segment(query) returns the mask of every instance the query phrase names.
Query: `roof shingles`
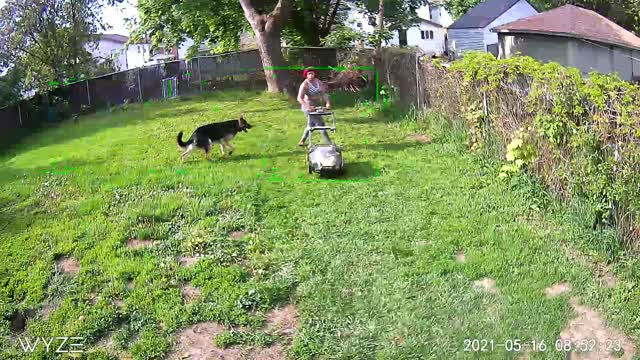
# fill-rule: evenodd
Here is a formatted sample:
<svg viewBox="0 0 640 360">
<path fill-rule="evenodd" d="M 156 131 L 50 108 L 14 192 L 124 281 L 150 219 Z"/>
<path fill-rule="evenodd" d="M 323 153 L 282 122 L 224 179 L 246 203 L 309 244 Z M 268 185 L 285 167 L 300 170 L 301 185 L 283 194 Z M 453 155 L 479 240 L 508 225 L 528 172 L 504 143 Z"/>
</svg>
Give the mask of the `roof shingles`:
<svg viewBox="0 0 640 360">
<path fill-rule="evenodd" d="M 487 0 L 475 6 L 459 19 L 452 24 L 449 28 L 452 29 L 475 28 L 483 28 L 487 26 L 497 18 L 520 1 L 521 0 Z"/>
<path fill-rule="evenodd" d="M 101 34 L 100 37 L 100 39 L 107 40 L 109 40 L 122 43 L 125 43 L 130 39 L 126 36 L 125 36 L 117 34 Z"/>
<path fill-rule="evenodd" d="M 640 49 L 640 38 L 606 18 L 593 11 L 571 5 L 566 5 L 533 16 L 502 25 L 491 30 L 495 32 L 534 33 L 572 37 L 596 41 L 609 44 L 620 45 L 636 49 Z"/>
</svg>

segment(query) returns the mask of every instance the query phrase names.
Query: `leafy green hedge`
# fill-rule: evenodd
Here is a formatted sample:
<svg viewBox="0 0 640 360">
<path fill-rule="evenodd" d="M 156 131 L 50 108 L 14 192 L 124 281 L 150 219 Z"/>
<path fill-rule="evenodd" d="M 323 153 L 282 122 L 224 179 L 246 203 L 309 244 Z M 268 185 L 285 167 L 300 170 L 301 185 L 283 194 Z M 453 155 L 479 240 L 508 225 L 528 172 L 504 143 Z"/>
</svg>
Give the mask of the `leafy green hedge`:
<svg viewBox="0 0 640 360">
<path fill-rule="evenodd" d="M 599 222 L 615 224 L 626 243 L 640 238 L 640 229 L 634 220 L 640 207 L 640 87 L 621 80 L 617 75 L 605 75 L 594 72 L 584 76 L 578 69 L 565 67 L 557 63 L 541 63 L 529 57 L 518 56 L 507 59 L 497 59 L 491 54 L 471 52 L 445 69 L 437 60 L 427 65 L 426 71 L 428 100 L 431 107 L 446 114 L 453 121 L 463 122 L 469 133 L 469 146 L 473 149 L 494 150 L 507 160 L 497 176 L 507 178 L 524 172 L 536 175 L 553 191 L 567 200 L 578 198 L 588 200 Z"/>
</svg>

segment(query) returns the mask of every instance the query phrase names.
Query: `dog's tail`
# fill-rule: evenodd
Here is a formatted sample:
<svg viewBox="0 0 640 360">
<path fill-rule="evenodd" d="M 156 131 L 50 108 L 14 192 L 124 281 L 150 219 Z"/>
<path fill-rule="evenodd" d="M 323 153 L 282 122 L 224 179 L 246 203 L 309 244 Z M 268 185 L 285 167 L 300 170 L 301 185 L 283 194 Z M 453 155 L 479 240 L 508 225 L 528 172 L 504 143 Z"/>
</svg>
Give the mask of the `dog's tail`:
<svg viewBox="0 0 640 360">
<path fill-rule="evenodd" d="M 182 139 L 183 131 L 180 131 L 178 135 L 177 136 L 177 142 L 180 147 L 184 148 L 193 143 L 193 139 L 190 138 L 187 142 L 184 142 Z"/>
</svg>

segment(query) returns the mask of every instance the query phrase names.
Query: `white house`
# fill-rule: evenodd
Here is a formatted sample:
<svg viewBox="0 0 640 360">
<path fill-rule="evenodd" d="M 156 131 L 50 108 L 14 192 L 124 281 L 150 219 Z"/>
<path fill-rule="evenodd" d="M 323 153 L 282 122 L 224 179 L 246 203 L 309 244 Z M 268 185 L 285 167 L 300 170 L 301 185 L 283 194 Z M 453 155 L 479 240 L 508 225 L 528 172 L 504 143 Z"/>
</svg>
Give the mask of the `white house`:
<svg viewBox="0 0 640 360">
<path fill-rule="evenodd" d="M 109 59 L 114 59 L 114 66 L 119 70 L 124 70 L 128 69 L 127 58 L 124 45 L 128 40 L 128 37 L 116 34 L 101 34 L 97 43 L 93 44 L 88 44 L 84 47 L 92 54 L 93 58 L 101 62 L 105 61 Z"/>
<path fill-rule="evenodd" d="M 437 56 L 444 54 L 446 49 L 446 39 L 447 29 L 439 24 L 429 20 L 424 19 L 420 19 L 420 23 L 416 24 L 408 29 L 394 32 L 394 37 L 389 43 L 393 45 L 398 45 L 402 47 L 407 46 L 417 46 L 424 52 L 428 54 L 439 55 Z"/>
<path fill-rule="evenodd" d="M 417 12 L 420 17 L 424 19 L 428 19 L 435 23 L 439 24 L 445 28 L 448 28 L 454 21 L 452 17 L 445 8 L 442 0 L 437 0 L 432 2 L 427 6 L 423 6 Z M 426 12 L 422 9 L 428 9 L 427 14 L 423 14 Z"/>
<path fill-rule="evenodd" d="M 136 44 L 125 45 L 129 38 L 125 36 L 117 34 L 100 34 L 98 42 L 94 45 L 87 45 L 86 48 L 92 55 L 96 59 L 100 62 L 110 59 L 114 59 L 114 65 L 117 71 L 122 71 L 146 65 L 149 63 L 150 53 L 150 44 L 147 40 Z"/>
<path fill-rule="evenodd" d="M 128 65 L 128 69 L 136 68 L 141 67 L 148 64 L 150 56 L 150 50 L 151 44 L 147 42 L 143 42 L 135 44 L 131 44 L 127 47 L 126 52 L 126 56 Z"/>
<path fill-rule="evenodd" d="M 394 31 L 394 36 L 389 42 L 390 45 L 404 46 L 417 46 L 426 53 L 439 55 L 444 53 L 446 49 L 446 35 L 447 31 L 446 27 L 453 22 L 452 18 L 442 5 L 440 1 L 424 6 L 415 11 L 420 19 L 419 23 L 406 30 Z M 375 28 L 374 19 L 369 19 L 364 13 L 353 6 L 351 6 L 347 23 L 348 26 L 357 31 L 367 33 L 372 33 Z"/>
<path fill-rule="evenodd" d="M 493 53 L 498 56 L 498 37 L 496 33 L 491 31 L 492 28 L 517 20 L 537 14 L 539 12 L 526 0 L 487 0 L 477 5 L 450 26 L 448 32 L 448 47 L 450 51 L 454 52 L 456 56 L 460 56 L 463 51 L 473 50 Z"/>
<path fill-rule="evenodd" d="M 348 12 L 348 21 L 344 24 L 356 31 L 364 33 L 369 34 L 373 33 L 375 29 L 375 23 L 368 18 L 365 13 L 350 3 L 347 5 L 351 8 Z"/>
</svg>

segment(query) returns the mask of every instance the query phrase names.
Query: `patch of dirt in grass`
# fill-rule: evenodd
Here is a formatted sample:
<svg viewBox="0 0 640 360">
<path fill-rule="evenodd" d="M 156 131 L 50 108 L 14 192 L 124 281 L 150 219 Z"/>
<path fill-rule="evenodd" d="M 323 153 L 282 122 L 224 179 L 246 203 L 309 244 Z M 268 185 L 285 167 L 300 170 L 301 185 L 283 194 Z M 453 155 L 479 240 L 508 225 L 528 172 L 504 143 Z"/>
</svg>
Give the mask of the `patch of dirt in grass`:
<svg viewBox="0 0 640 360">
<path fill-rule="evenodd" d="M 68 274 L 76 274 L 80 271 L 80 266 L 79 262 L 75 259 L 71 257 L 61 257 L 57 262 L 58 267 L 62 270 L 63 273 Z"/>
<path fill-rule="evenodd" d="M 297 321 L 298 313 L 296 308 L 293 304 L 289 304 L 283 307 L 273 310 L 267 314 L 267 318 L 266 331 L 289 337 L 294 335 L 297 327 Z"/>
<path fill-rule="evenodd" d="M 190 303 L 197 299 L 201 296 L 201 290 L 188 284 L 182 287 L 182 295 L 185 302 L 186 303 Z"/>
<path fill-rule="evenodd" d="M 247 233 L 243 231 L 234 231 L 230 233 L 230 237 L 234 239 L 240 239 L 247 235 Z"/>
<path fill-rule="evenodd" d="M 260 349 L 256 349 L 252 350 L 248 355 L 247 353 L 249 359 L 272 360 L 283 360 L 286 358 L 284 354 L 284 350 L 280 344 L 275 343 L 267 348 Z"/>
<path fill-rule="evenodd" d="M 566 327 L 560 334 L 560 339 L 571 341 L 575 347 L 581 344 L 586 347 L 588 344 L 590 352 L 580 352 L 579 348 L 574 352 L 570 353 L 569 359 L 592 360 L 612 360 L 616 359 L 627 360 L 633 359 L 636 352 L 636 347 L 632 340 L 618 330 L 608 327 L 600 314 L 588 307 L 580 304 L 578 298 L 573 297 L 569 301 L 577 315 L 574 319 L 570 320 Z M 624 353 L 620 356 L 615 356 L 622 352 L 616 352 L 620 347 Z"/>
<path fill-rule="evenodd" d="M 544 291 L 548 298 L 553 298 L 565 293 L 571 291 L 571 287 L 570 284 L 566 283 L 557 283 L 547 288 Z"/>
<path fill-rule="evenodd" d="M 460 263 L 465 263 L 466 261 L 465 255 L 463 251 L 458 251 L 455 256 L 456 261 Z"/>
<path fill-rule="evenodd" d="M 252 346 L 244 348 L 237 346 L 233 346 L 226 349 L 220 349 L 215 346 L 215 337 L 227 329 L 222 325 L 212 322 L 206 322 L 190 326 L 179 332 L 177 336 L 177 345 L 167 358 L 171 360 L 195 359 L 206 360 L 222 359 L 227 360 L 242 360 L 246 359 L 267 360 L 286 360 L 285 352 L 286 348 L 281 344 L 275 343 L 266 348 Z M 271 311 L 266 316 L 267 320 L 263 330 L 286 337 L 288 346 L 290 345 L 297 326 L 297 318 L 298 314 L 294 305 L 288 305 Z"/>
<path fill-rule="evenodd" d="M 50 316 L 58 307 L 58 305 L 51 302 L 46 302 L 44 306 L 42 308 L 40 312 L 40 314 L 44 320 L 47 320 Z"/>
<path fill-rule="evenodd" d="M 127 289 L 131 290 L 132 289 L 134 288 L 134 282 L 130 280 L 128 280 L 126 285 Z"/>
<path fill-rule="evenodd" d="M 412 140 L 426 144 L 431 143 L 432 139 L 428 134 L 412 134 L 407 137 L 408 140 Z"/>
<path fill-rule="evenodd" d="M 179 259 L 179 261 L 180 265 L 186 267 L 190 267 L 194 265 L 199 259 L 199 257 L 191 256 L 181 256 Z"/>
<path fill-rule="evenodd" d="M 113 340 L 114 334 L 110 333 L 106 336 L 102 337 L 102 339 L 96 343 L 95 347 L 98 348 L 103 348 L 111 351 L 115 351 L 115 345 L 114 338 Z"/>
<path fill-rule="evenodd" d="M 127 243 L 127 247 L 132 249 L 147 248 L 151 247 L 155 245 L 155 241 L 149 240 L 130 239 Z"/>
<path fill-rule="evenodd" d="M 493 294 L 497 294 L 498 290 L 496 286 L 495 280 L 488 278 L 483 278 L 483 279 L 475 281 L 474 282 L 474 287 L 479 290 L 487 292 Z"/>
<path fill-rule="evenodd" d="M 176 348 L 166 357 L 171 360 L 175 360 L 190 359 L 194 360 L 217 359 L 241 359 L 241 350 L 236 348 L 220 349 L 215 346 L 215 337 L 226 330 L 224 326 L 213 322 L 205 322 L 190 326 L 178 333 Z"/>
</svg>

